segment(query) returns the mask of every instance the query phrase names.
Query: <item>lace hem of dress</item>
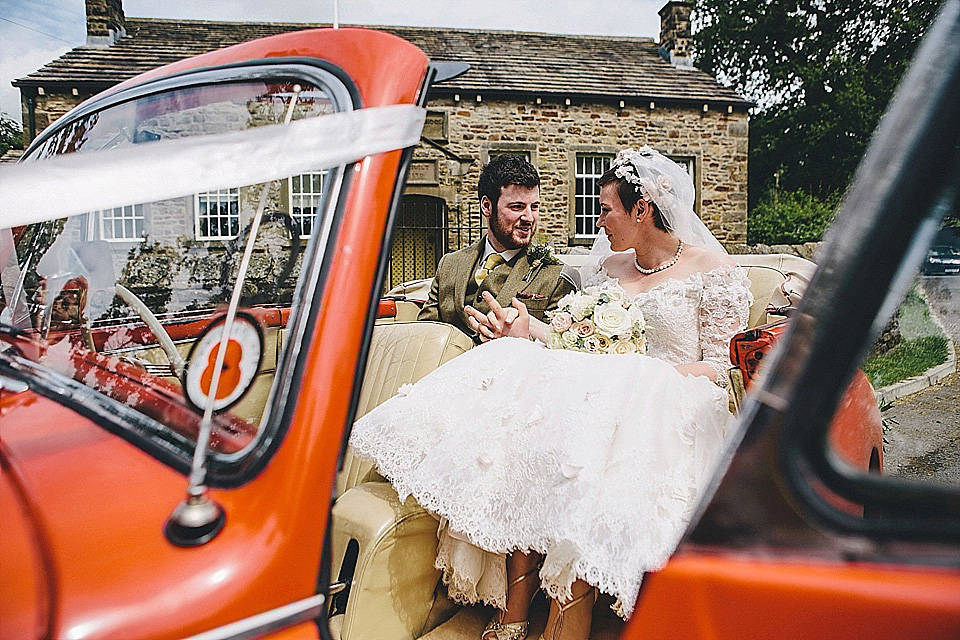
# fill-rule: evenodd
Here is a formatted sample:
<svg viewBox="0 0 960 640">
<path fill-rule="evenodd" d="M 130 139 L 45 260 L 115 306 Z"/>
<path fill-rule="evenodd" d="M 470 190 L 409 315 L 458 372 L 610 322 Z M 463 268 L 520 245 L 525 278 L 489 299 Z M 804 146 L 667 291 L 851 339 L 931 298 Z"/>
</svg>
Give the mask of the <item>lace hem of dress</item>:
<svg viewBox="0 0 960 640">
<path fill-rule="evenodd" d="M 452 533 L 447 526 L 444 518 L 438 532 L 439 543 L 435 567 L 439 570 L 449 598 L 461 605 L 473 605 L 481 603 L 506 611 L 506 584 L 507 580 L 505 555 L 486 551 Z M 562 602 L 572 598 L 572 583 L 580 577 L 574 569 L 577 565 L 576 558 L 569 554 L 565 556 L 554 553 L 549 556 L 538 576 L 541 588 L 548 597 Z M 633 604 L 625 604 L 622 595 L 610 594 L 615 597 L 610 609 L 625 621 L 633 611 Z M 637 582 L 638 589 L 642 576 Z"/>
</svg>

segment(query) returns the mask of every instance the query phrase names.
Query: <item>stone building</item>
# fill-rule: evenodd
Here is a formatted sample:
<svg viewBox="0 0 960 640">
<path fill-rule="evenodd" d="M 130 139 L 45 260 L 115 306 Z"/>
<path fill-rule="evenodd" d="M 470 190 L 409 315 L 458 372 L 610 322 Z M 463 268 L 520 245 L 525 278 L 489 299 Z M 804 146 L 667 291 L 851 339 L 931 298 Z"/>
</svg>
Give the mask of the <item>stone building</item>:
<svg viewBox="0 0 960 640">
<path fill-rule="evenodd" d="M 661 32 L 658 44 L 654 39 L 411 27 L 372 27 L 403 37 L 423 49 L 432 59 L 466 62 L 472 67 L 466 74 L 431 89 L 426 126 L 416 152 L 400 209 L 393 253 L 391 283 L 432 275 L 440 255 L 475 240 L 483 226 L 475 189 L 480 169 L 494 154 L 524 154 L 541 171 L 541 231 L 558 247 L 592 243 L 598 211 L 596 180 L 621 147 L 650 145 L 688 167 L 697 188 L 696 210 L 722 242 L 736 246 L 746 240 L 748 110 L 750 103 L 689 64 L 690 3 L 672 1 L 660 10 Z M 29 140 L 78 103 L 103 90 L 148 69 L 207 51 L 273 34 L 328 25 L 279 23 L 241 23 L 125 17 L 121 0 L 86 0 L 88 42 L 12 84 L 21 90 L 25 136 Z M 324 186 L 316 175 L 288 179 L 280 204 L 301 213 L 311 207 Z M 201 212 L 204 194 L 197 195 L 194 218 L 182 227 L 205 241 Z M 124 231 L 106 239 L 135 242 L 142 228 L 135 226 L 131 237 Z"/>
</svg>

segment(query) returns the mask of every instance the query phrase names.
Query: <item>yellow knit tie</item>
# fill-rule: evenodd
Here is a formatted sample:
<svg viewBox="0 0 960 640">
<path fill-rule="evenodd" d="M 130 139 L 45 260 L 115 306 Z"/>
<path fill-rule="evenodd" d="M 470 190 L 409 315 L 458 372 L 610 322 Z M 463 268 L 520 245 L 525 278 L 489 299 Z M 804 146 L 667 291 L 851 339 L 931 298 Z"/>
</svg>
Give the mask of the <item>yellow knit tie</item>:
<svg viewBox="0 0 960 640">
<path fill-rule="evenodd" d="M 491 271 L 501 264 L 505 262 L 504 258 L 498 253 L 491 253 L 485 260 L 482 266 L 475 272 L 475 282 L 479 286 Z"/>
</svg>

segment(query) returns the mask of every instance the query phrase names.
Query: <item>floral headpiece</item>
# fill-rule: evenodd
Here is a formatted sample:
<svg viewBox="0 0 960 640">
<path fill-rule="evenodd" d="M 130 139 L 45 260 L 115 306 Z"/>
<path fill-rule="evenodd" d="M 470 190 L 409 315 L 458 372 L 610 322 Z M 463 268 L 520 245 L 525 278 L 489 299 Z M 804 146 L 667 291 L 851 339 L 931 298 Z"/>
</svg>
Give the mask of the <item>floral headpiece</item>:
<svg viewBox="0 0 960 640">
<path fill-rule="evenodd" d="M 643 163 L 649 164 L 656 159 L 667 159 L 661 154 L 647 145 L 636 150 L 629 148 L 621 150 L 616 157 L 612 165 L 616 176 L 634 185 L 635 190 L 639 192 L 644 201 L 659 203 L 663 201 L 663 195 L 672 194 L 673 186 L 669 178 L 661 173 L 656 173 L 652 180 L 639 174 L 638 167 Z"/>
</svg>

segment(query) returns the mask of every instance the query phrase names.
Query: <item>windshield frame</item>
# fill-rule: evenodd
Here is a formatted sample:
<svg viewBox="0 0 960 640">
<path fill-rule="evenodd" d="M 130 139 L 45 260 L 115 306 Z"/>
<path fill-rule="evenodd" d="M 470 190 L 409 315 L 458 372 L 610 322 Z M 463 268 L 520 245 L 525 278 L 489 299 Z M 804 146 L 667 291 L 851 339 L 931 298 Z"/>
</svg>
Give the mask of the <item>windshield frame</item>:
<svg viewBox="0 0 960 640">
<path fill-rule="evenodd" d="M 319 202 L 317 223 L 304 250 L 304 260 L 290 309 L 296 309 L 285 327 L 287 337 L 257 434 L 243 449 L 232 453 L 207 451 L 207 484 L 214 487 L 235 487 L 250 481 L 267 463 L 288 429 L 292 413 L 285 405 L 296 396 L 301 377 L 298 373 L 309 350 L 328 260 L 326 248 L 334 244 L 349 190 L 351 164 L 329 169 L 330 187 Z M 336 113 L 362 108 L 363 104 L 357 86 L 345 71 L 325 60 L 306 58 L 273 58 L 234 63 L 177 73 L 118 90 L 82 104 L 39 135 L 24 154 L 21 163 L 38 162 L 37 154 L 62 130 L 78 120 L 141 98 L 187 89 L 241 82 L 284 79 L 312 85 L 328 93 Z M 13 365 L 18 377 L 26 379 L 38 393 L 71 407 L 111 432 L 130 442 L 158 460 L 184 474 L 188 473 L 196 442 L 181 438 L 157 437 L 155 420 L 130 410 L 117 400 L 90 389 L 98 398 L 98 405 L 119 407 L 119 411 L 86 411 L 78 398 L 86 394 L 82 390 L 62 396 L 50 391 L 62 381 L 54 383 L 26 367 Z"/>
</svg>

